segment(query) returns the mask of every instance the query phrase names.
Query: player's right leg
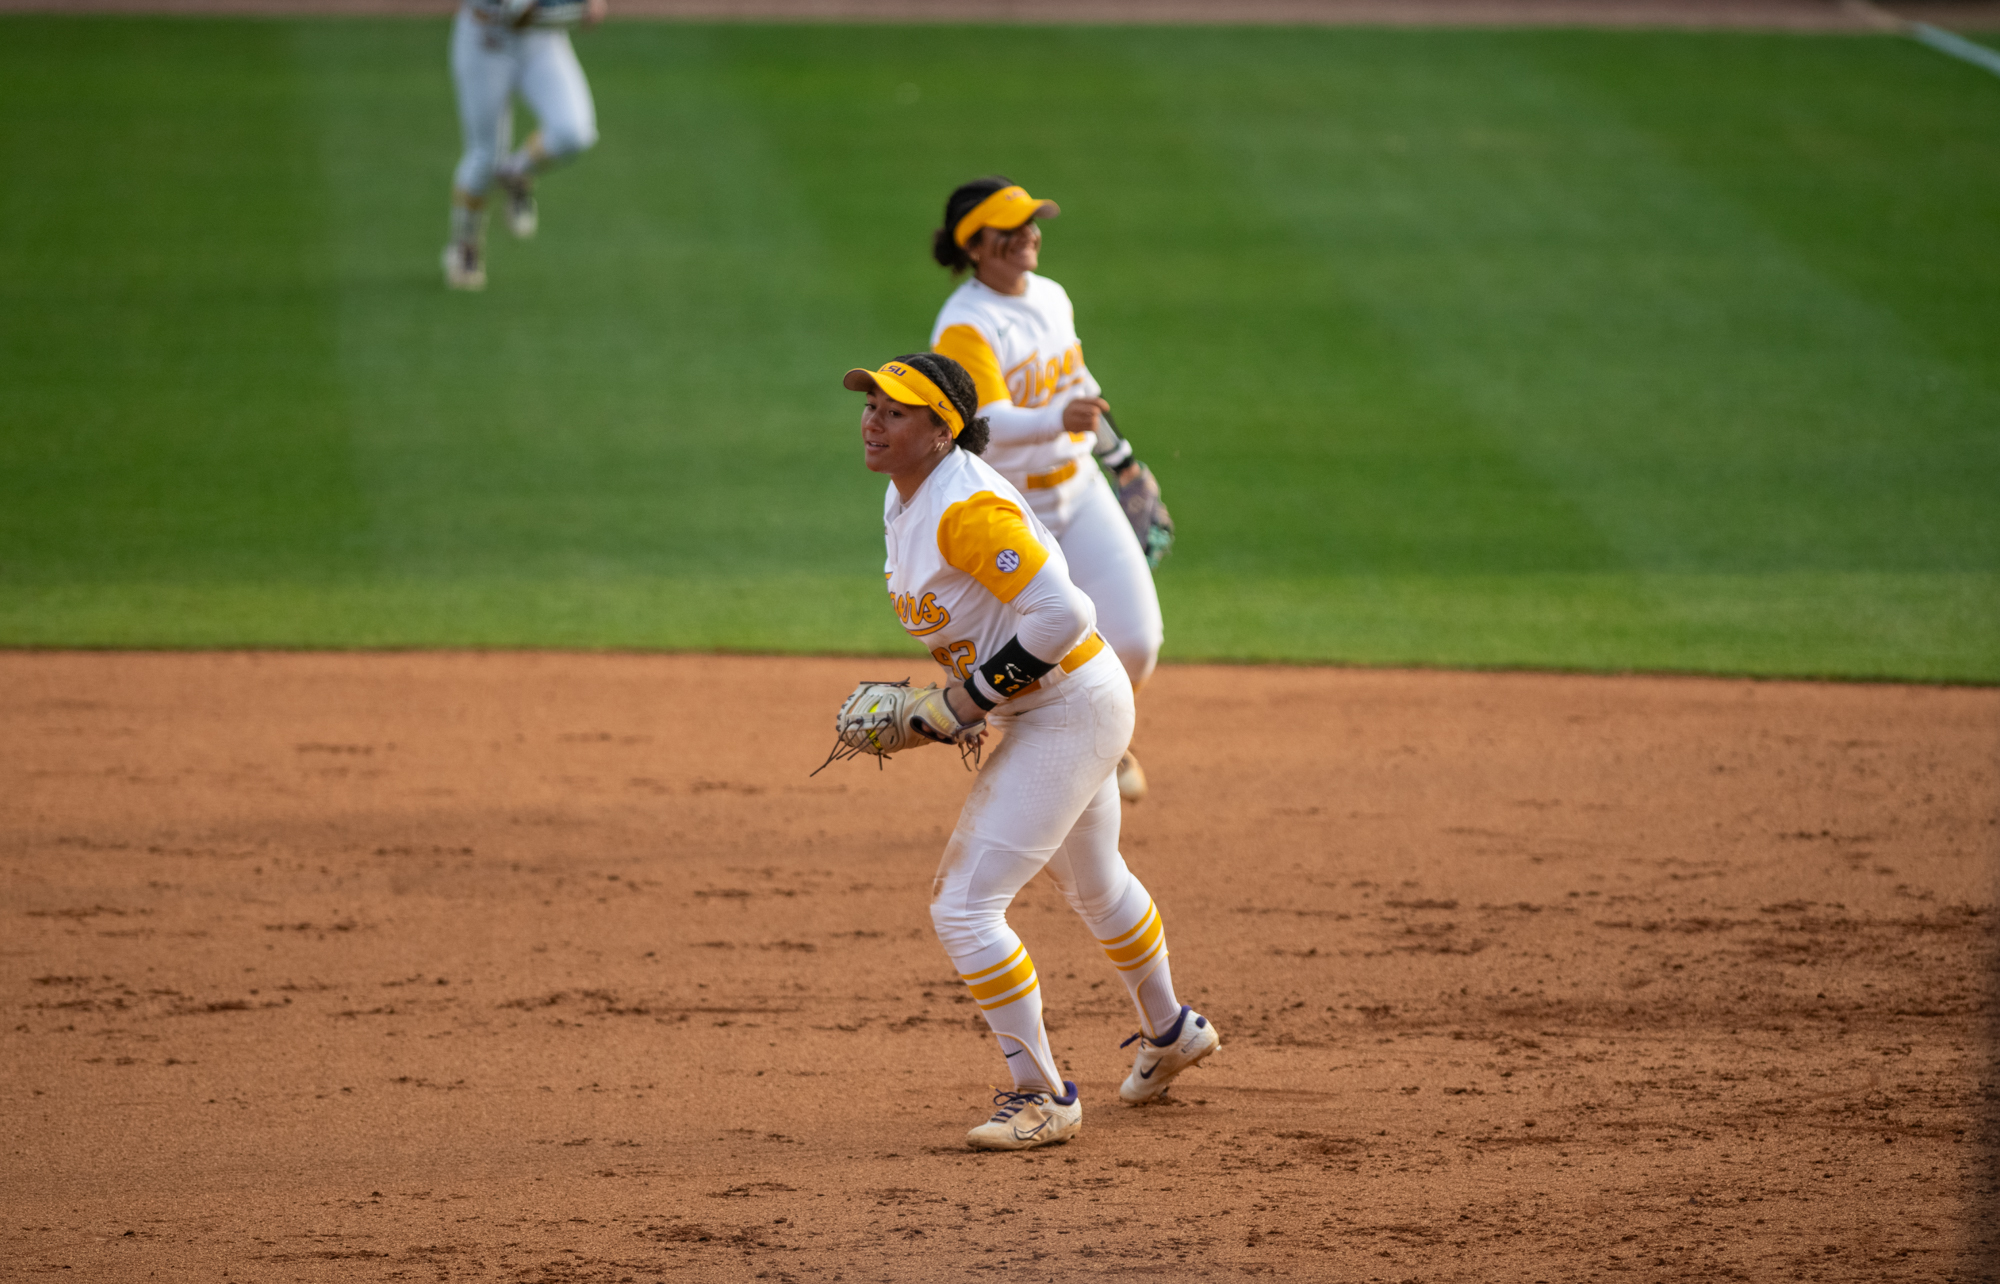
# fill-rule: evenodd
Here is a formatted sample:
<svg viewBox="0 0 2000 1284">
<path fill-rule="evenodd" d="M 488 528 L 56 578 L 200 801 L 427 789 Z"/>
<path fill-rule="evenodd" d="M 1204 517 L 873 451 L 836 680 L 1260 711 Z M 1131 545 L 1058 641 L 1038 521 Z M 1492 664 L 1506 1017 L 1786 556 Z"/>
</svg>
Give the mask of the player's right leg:
<svg viewBox="0 0 2000 1284">
<path fill-rule="evenodd" d="M 533 236 L 539 222 L 533 188 L 534 176 L 591 148 L 598 139 L 593 97 L 567 32 L 558 30 L 531 30 L 521 35 L 522 61 L 520 84 L 522 94 L 537 117 L 537 128 L 500 166 L 495 177 L 508 195 L 508 227 L 519 237 Z"/>
<path fill-rule="evenodd" d="M 1072 510 L 1058 537 L 1073 580 L 1097 607 L 1097 630 L 1122 660 L 1135 693 L 1153 673 L 1164 638 L 1163 619 L 1154 580 L 1143 551 L 1108 482 L 1099 474 L 1094 485 L 1080 488 Z"/>
<path fill-rule="evenodd" d="M 1050 1049 L 1043 1020 L 1040 980 L 1024 944 L 1006 921 L 1006 910 L 1021 888 L 1044 868 L 1099 787 L 1107 785 L 1130 728 L 1128 695 L 1121 733 L 1105 735 L 1086 688 L 1086 665 L 1055 689 L 1055 699 L 1016 715 L 1000 715 L 1006 735 L 981 769 L 934 879 L 931 912 L 937 935 L 997 1039 L 1014 1083 L 995 1116 L 968 1134 L 968 1143 L 978 1148 L 1018 1148 L 1064 1140 L 1081 1128 L 1081 1108 Z M 1123 688 L 1125 680 L 1107 651 L 1097 662 Z"/>
<path fill-rule="evenodd" d="M 994 1115 L 967 1133 L 967 1143 L 975 1149 L 1022 1149 L 1065 1141 L 1081 1130 L 1081 1108 L 1073 1083 L 1066 1082 L 1050 1047 L 1043 1018 L 1040 982 L 1031 956 L 1005 918 L 1005 910 L 1022 886 L 1044 866 L 1052 847 L 1011 847 L 1003 836 L 968 831 L 962 820 L 944 855 L 933 889 L 932 917 L 940 939 L 974 1002 L 979 1006 L 1004 1056 L 1013 1087 L 996 1094 Z M 981 770 L 982 780 L 997 767 L 1003 775 L 1022 775 L 1023 753 L 1001 753 L 1015 738 L 1010 735 Z"/>
<path fill-rule="evenodd" d="M 1074 507 L 1058 536 L 1074 582 L 1092 600 L 1098 611 L 1097 630 L 1124 663 L 1135 693 L 1153 672 L 1164 639 L 1163 619 L 1154 582 L 1142 549 L 1111 488 L 1099 474 L 1089 486 L 1081 487 Z M 1119 792 L 1129 802 L 1144 798 L 1147 788 L 1144 771 L 1128 748 L 1117 769 Z"/>
<path fill-rule="evenodd" d="M 508 106 L 516 70 L 512 35 L 477 20 L 468 8 L 461 8 L 454 22 L 450 57 L 464 144 L 453 178 L 450 240 L 444 252 L 444 271 L 449 287 L 477 291 L 485 286 L 484 233 L 487 196 L 506 145 L 505 133 L 509 127 Z"/>
</svg>

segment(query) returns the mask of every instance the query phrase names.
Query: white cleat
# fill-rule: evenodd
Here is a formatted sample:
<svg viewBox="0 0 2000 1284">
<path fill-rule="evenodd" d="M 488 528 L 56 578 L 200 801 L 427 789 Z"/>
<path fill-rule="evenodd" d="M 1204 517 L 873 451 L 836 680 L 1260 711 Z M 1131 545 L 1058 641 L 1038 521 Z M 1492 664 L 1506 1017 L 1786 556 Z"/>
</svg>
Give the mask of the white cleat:
<svg viewBox="0 0 2000 1284">
<path fill-rule="evenodd" d="M 1117 786 L 1121 797 L 1128 802 L 1136 803 L 1146 796 L 1148 787 L 1145 772 L 1134 755 L 1128 750 L 1122 757 L 1116 769 Z"/>
<path fill-rule="evenodd" d="M 479 245 L 455 242 L 445 247 L 442 260 L 445 282 L 450 289 L 465 291 L 482 291 L 486 286 L 486 277 L 481 250 Z"/>
<path fill-rule="evenodd" d="M 538 229 L 538 208 L 531 180 L 525 176 L 512 178 L 501 175 L 496 178 L 506 196 L 505 220 L 511 234 L 518 239 L 528 239 L 534 237 Z"/>
<path fill-rule="evenodd" d="M 1077 1135 L 1081 1130 L 1082 1114 L 1079 1095 L 1073 1083 L 1065 1082 L 1066 1097 L 1056 1097 L 1045 1090 L 996 1092 L 995 1104 L 998 1108 L 989 1120 L 969 1131 L 965 1140 L 971 1148 L 982 1150 L 1018 1150 L 1062 1143 Z"/>
<path fill-rule="evenodd" d="M 1161 1034 L 1158 1042 L 1137 1033 L 1120 1047 L 1137 1042 L 1139 1047 L 1132 1070 L 1120 1088 L 1120 1099 L 1133 1104 L 1141 1104 L 1158 1099 L 1165 1094 L 1173 1079 L 1183 1071 L 1201 1062 L 1221 1045 L 1213 1024 L 1184 1004 L 1174 1026 Z"/>
</svg>

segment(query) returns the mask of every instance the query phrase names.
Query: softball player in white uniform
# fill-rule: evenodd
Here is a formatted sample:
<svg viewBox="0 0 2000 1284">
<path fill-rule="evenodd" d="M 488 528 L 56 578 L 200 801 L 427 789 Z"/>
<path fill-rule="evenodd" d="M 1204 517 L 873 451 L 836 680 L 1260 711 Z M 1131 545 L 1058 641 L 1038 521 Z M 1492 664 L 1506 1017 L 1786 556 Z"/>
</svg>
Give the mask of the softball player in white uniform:
<svg viewBox="0 0 2000 1284">
<path fill-rule="evenodd" d="M 1092 601 L 1072 582 L 1064 549 L 1019 491 L 979 456 L 988 438 L 972 380 L 956 362 L 921 353 L 845 376 L 845 387 L 868 394 L 861 425 L 866 467 L 891 478 L 884 509 L 887 589 L 899 619 L 940 665 L 946 703 L 961 735 L 983 719 L 1005 733 L 981 769 L 933 880 L 931 911 L 938 937 L 1002 1047 L 1014 1087 L 997 1095 L 994 1115 L 967 1135 L 974 1148 L 1019 1149 L 1066 1140 L 1081 1128 L 1081 1101 L 1054 1059 L 1044 1028 L 1039 980 L 1029 953 L 1004 916 L 1013 897 L 1037 872 L 1048 872 L 1123 978 L 1141 1018 L 1140 1051 L 1120 1096 L 1135 1103 L 1153 1100 L 1180 1073 L 1220 1045 L 1214 1026 L 1175 998 L 1160 913 L 1117 850 L 1121 813 L 1113 773 L 1131 737 L 1134 706 L 1127 672 L 1100 634 Z"/>
<path fill-rule="evenodd" d="M 1054 202 L 1040 200 L 998 176 L 961 185 L 947 201 L 944 225 L 933 235 L 933 256 L 943 267 L 974 273 L 948 297 L 933 326 L 931 348 L 964 366 L 978 391 L 979 413 L 993 425 L 988 462 L 1017 488 L 1061 545 L 1078 585 L 1097 607 L 1099 630 L 1120 656 L 1135 692 L 1152 673 L 1163 641 L 1163 618 L 1146 553 L 1093 456 L 1117 473 L 1138 467 L 1131 448 L 1109 423 L 1100 387 L 1085 364 L 1069 298 L 1061 286 L 1036 272 L 1041 235 L 1034 219 L 1060 213 Z M 1144 773 L 1128 750 L 1118 766 L 1120 793 L 1134 802 L 1145 793 Z"/>
<path fill-rule="evenodd" d="M 532 185 L 536 174 L 593 146 L 597 139 L 594 101 L 566 29 L 579 22 L 594 23 L 604 16 L 607 0 L 465 0 L 452 27 L 451 60 L 465 147 L 454 174 L 450 239 L 443 256 L 445 279 L 450 288 L 479 291 L 485 284 L 483 244 L 487 195 L 496 182 L 506 195 L 508 228 L 518 237 L 533 236 L 539 220 Z M 512 146 L 512 101 L 516 95 L 527 101 L 539 124 L 517 149 Z"/>
</svg>

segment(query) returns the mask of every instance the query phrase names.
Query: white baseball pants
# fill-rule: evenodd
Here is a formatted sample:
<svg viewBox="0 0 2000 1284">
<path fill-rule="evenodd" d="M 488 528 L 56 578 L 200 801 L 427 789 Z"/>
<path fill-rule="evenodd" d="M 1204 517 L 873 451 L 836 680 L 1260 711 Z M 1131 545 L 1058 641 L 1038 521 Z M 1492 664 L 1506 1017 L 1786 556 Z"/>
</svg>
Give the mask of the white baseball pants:
<svg viewBox="0 0 2000 1284">
<path fill-rule="evenodd" d="M 1164 638 L 1163 619 L 1155 583 L 1141 546 L 1102 471 L 1087 459 L 1079 466 L 1087 475 L 1056 489 L 1024 492 L 1037 516 L 1056 537 L 1068 563 L 1071 579 L 1092 601 L 1097 610 L 1097 631 L 1120 657 L 1135 688 L 1144 683 L 1154 669 Z"/>
<path fill-rule="evenodd" d="M 1113 773 L 1133 734 L 1134 712 L 1129 680 L 1108 653 L 1100 653 L 1047 694 L 1027 698 L 1032 706 L 1017 713 L 1001 708 L 990 719 L 1005 735 L 982 767 L 934 878 L 930 913 L 940 940 L 1001 1043 L 1017 1087 L 1044 1086 L 1061 1093 L 1063 1080 L 1044 1033 L 1039 978 L 1021 940 L 1004 917 L 1014 897 L 1037 873 L 1046 871 L 1120 973 L 1148 1034 L 1171 1024 L 1180 1010 L 1171 985 L 1163 927 L 1151 898 L 1117 850 L 1122 811 Z"/>
<path fill-rule="evenodd" d="M 594 101 L 566 30 L 533 27 L 517 31 L 480 21 L 462 7 L 453 26 L 451 58 L 465 147 L 453 177 L 456 189 L 471 196 L 484 195 L 512 143 L 512 98 L 518 94 L 535 113 L 546 155 L 555 160 L 586 150 L 598 140 Z"/>
</svg>

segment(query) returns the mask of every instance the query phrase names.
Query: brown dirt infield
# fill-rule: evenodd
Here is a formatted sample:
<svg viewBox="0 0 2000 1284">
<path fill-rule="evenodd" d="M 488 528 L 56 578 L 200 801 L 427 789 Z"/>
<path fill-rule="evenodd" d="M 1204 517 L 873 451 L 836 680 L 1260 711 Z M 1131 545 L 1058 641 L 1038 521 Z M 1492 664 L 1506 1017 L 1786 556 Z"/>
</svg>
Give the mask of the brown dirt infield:
<svg viewBox="0 0 2000 1284">
<path fill-rule="evenodd" d="M 1086 1094 L 1086 1131 L 1070 1145 L 1021 1157 L 963 1151 L 1000 1064 L 927 928 L 926 885 L 967 779 L 944 750 L 808 775 L 829 744 L 829 710 L 854 679 L 910 669 L 884 661 L 540 654 L 0 654 L 0 998 L 6 1003 L 0 1278 L 129 1281 L 1065 1280 L 1258 1276 L 1353 1281 L 1990 1279 L 1996 1091 L 1992 1039 L 2000 691 L 1708 680 L 1177 666 L 1144 695 L 1140 742 L 1156 796 L 1127 812 L 1126 853 L 1163 905 L 1182 990 L 1219 1022 L 1224 1049 L 1157 1108 L 1115 1102 L 1132 1015 L 1113 975 L 1048 885 L 1031 886 L 1013 916 L 1040 962 L 1057 1046 Z"/>
</svg>

